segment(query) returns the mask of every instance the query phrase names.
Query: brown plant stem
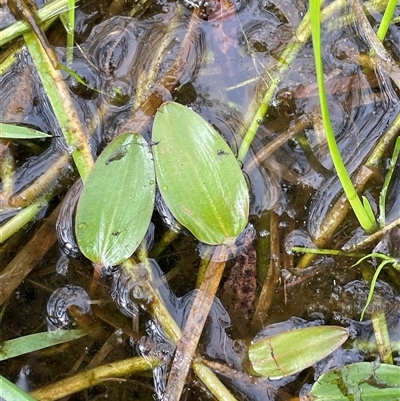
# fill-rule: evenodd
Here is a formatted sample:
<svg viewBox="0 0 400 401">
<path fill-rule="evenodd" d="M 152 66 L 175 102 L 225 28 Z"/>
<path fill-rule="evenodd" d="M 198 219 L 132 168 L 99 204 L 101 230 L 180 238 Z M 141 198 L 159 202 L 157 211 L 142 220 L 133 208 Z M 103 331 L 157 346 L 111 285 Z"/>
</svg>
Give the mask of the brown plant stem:
<svg viewBox="0 0 400 401">
<path fill-rule="evenodd" d="M 59 210 L 61 206 L 60 204 L 52 213 L 32 238 L 0 274 L 0 280 L 1 284 L 0 289 L 0 305 L 4 303 L 20 283 L 43 257 L 46 253 L 53 245 L 57 239 L 55 226 Z"/>
<path fill-rule="evenodd" d="M 257 331 L 263 326 L 264 320 L 268 313 L 275 291 L 276 285 L 280 276 L 280 256 L 279 223 L 277 214 L 273 212 L 270 215 L 270 259 L 268 271 L 262 287 L 261 292 L 256 304 L 256 307 L 250 327 L 253 332 Z"/>
<path fill-rule="evenodd" d="M 187 375 L 195 355 L 196 350 L 202 331 L 210 310 L 224 270 L 225 262 L 221 262 L 215 261 L 223 259 L 226 251 L 223 245 L 217 247 L 213 256 L 208 266 L 204 279 L 197 292 L 180 340 L 178 343 L 171 368 L 164 398 L 165 401 L 174 401 L 179 400 L 185 384 Z"/>
<path fill-rule="evenodd" d="M 181 48 L 175 62 L 162 79 L 159 84 L 154 86 L 147 98 L 133 113 L 129 119 L 118 129 L 118 135 L 128 132 L 142 132 L 149 123 L 159 107 L 167 100 L 171 99 L 171 92 L 178 86 L 186 65 L 186 61 L 189 57 L 193 45 L 198 34 L 199 16 L 199 9 L 195 9 L 190 20 L 188 28 L 182 42 Z"/>
</svg>

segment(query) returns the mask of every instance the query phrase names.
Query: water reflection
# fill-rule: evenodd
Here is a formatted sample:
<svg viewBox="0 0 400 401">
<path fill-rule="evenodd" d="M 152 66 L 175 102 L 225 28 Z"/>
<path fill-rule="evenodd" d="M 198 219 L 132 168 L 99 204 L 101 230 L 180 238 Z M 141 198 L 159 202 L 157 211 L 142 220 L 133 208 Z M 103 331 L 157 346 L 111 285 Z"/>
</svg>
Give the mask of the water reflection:
<svg viewBox="0 0 400 401">
<path fill-rule="evenodd" d="M 111 140 L 150 90 L 159 97 L 176 99 L 196 110 L 219 130 L 236 155 L 242 141 L 241 133 L 249 105 L 263 94 L 269 86 L 282 50 L 290 40 L 306 8 L 303 2 L 238 1 L 223 14 L 212 8 L 222 3 L 214 2 L 201 17 L 199 39 L 193 43 L 176 91 L 170 94 L 156 85 L 175 60 L 183 39 L 190 15 L 190 6 L 183 9 L 179 3 L 160 1 L 141 20 L 120 16 L 110 18 L 95 27 L 87 39 L 89 15 L 77 14 L 77 29 L 83 42 L 74 52 L 73 70 L 85 80 L 88 86 L 83 85 L 63 72 L 81 120 L 87 128 L 94 156 Z M 314 64 L 311 46 L 306 45 L 293 62 L 262 120 L 251 150 L 242 166 L 248 180 L 251 199 L 251 214 L 254 219 L 273 208 L 279 219 L 278 231 L 288 235 L 277 247 L 289 261 L 279 276 L 287 285 L 276 288 L 273 304 L 266 322 L 283 320 L 282 329 L 289 329 L 306 323 L 297 320 L 294 326 L 286 320 L 289 316 L 337 322 L 351 329 L 354 337 L 369 344 L 374 341 L 370 321 L 360 323 L 356 321 L 366 302 L 370 288 L 367 282 L 360 280 L 360 271 L 349 267 L 352 262 L 323 257 L 313 262 L 310 270 L 295 270 L 290 248 L 294 245 L 314 247 L 313 240 L 319 237 L 321 223 L 341 192 L 316 112 L 319 102 L 316 90 Z M 333 123 L 341 152 L 352 175 L 366 159 L 386 128 L 399 113 L 398 95 L 387 74 L 380 69 L 372 70 L 357 59 L 369 48 L 354 26 L 328 31 L 324 39 L 326 77 Z M 18 141 L 11 146 L 17 160 L 14 191 L 18 194 L 51 169 L 67 148 L 27 51 L 23 50 L 13 68 L 0 77 L 4 100 L 0 105 L 2 121 L 20 121 L 54 135 L 50 144 L 38 141 L 27 150 Z M 122 269 L 109 266 L 103 270 L 104 276 L 112 275 L 111 296 L 122 315 L 146 322 L 145 339 L 135 347 L 141 355 L 154 351 L 165 358 L 165 363 L 153 372 L 156 394 L 161 397 L 165 387 L 166 369 L 173 347 L 160 328 L 147 314 L 148 297 L 139 280 L 135 280 Z M 166 271 L 177 260 L 181 260 L 183 282 L 167 285 L 157 261 L 149 261 L 152 278 L 143 271 L 142 280 L 151 280 L 179 325 L 183 327 L 195 295 L 190 279 L 195 275 L 198 261 L 190 234 L 178 237 L 179 245 L 173 244 L 162 262 Z M 232 323 L 221 303 L 215 300 L 202 340 L 202 352 L 211 359 L 223 361 L 241 370 L 245 347 L 241 341 L 234 342 L 227 334 Z M 83 313 L 90 313 L 90 298 L 80 286 L 61 286 L 49 299 L 47 313 L 49 329 L 74 326 L 68 315 L 68 306 L 77 304 Z M 74 235 L 75 185 L 67 195 L 57 226 L 59 241 L 66 256 L 60 258 L 56 268 L 59 274 L 67 274 L 68 256 L 76 257 L 78 253 Z M 398 322 L 399 296 L 393 289 L 394 285 L 378 281 L 374 299 L 367 313 L 382 312 L 386 314 L 391 335 L 399 332 Z M 304 114 L 310 122 L 306 130 L 284 139 L 261 166 L 253 155 L 283 134 Z M 397 165 L 387 200 L 387 222 L 399 219 L 399 175 Z M 351 349 L 334 355 L 332 360 L 316 366 L 316 378 L 328 368 L 365 357 Z M 399 234 L 395 228 L 373 250 L 399 257 Z M 339 235 L 330 237 L 338 248 L 352 234 L 354 244 L 365 232 L 354 232 L 351 221 L 343 225 L 344 239 Z M 69 184 L 74 170 L 67 164 L 56 173 L 61 176 L 53 183 L 61 193 Z M 155 218 L 142 248 L 151 249 L 154 238 L 160 239 L 165 227 Z M 20 325 L 7 310 L 4 319 L 8 332 L 20 332 Z M 83 286 L 87 284 L 76 271 L 68 271 L 68 277 L 57 277 L 57 285 L 71 279 Z M 182 233 L 171 215 L 157 206 L 166 226 Z M 264 226 L 257 238 L 276 238 L 276 232 Z M 388 38 L 397 54 L 399 45 L 392 39 L 399 31 L 394 24 Z M 230 257 L 242 252 L 247 240 L 241 237 Z M 257 399 L 276 394 L 272 389 L 248 396 Z M 96 25 L 105 13 L 96 9 L 91 26 Z M 165 59 L 155 58 L 164 39 Z M 3 222 L 16 211 L 1 211 Z M 146 126 L 141 133 L 148 138 L 151 126 Z M 155 72 L 150 81 L 145 80 L 155 65 Z M 43 263 L 55 264 L 52 254 Z M 260 259 L 269 250 L 261 249 L 257 255 Z M 61 47 L 57 50 L 62 60 L 66 54 Z M 382 175 L 388 166 L 376 166 Z M 377 189 L 371 186 L 371 196 L 375 198 Z M 245 394 L 247 383 L 239 389 Z M 204 249 L 200 243 L 199 252 L 203 255 Z M 289 298 L 280 297 L 285 290 Z M 247 235 L 253 240 L 252 228 Z"/>
<path fill-rule="evenodd" d="M 90 305 L 91 301 L 88 295 L 84 289 L 75 285 L 67 285 L 67 286 L 59 288 L 53 292 L 48 301 L 47 306 L 47 316 L 48 330 L 54 331 L 53 330 L 69 328 L 74 327 L 74 322 L 68 314 L 68 307 L 73 306 L 77 306 L 83 315 L 91 312 L 91 308 Z"/>
</svg>

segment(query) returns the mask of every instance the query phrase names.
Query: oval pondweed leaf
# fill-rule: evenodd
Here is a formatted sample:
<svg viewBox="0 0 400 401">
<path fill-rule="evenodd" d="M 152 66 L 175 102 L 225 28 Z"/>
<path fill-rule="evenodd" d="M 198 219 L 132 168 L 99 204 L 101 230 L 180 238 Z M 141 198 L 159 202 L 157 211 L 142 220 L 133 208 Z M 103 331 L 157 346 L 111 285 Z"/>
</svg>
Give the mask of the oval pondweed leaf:
<svg viewBox="0 0 400 401">
<path fill-rule="evenodd" d="M 348 329 L 338 326 L 317 326 L 292 330 L 267 337 L 264 338 L 250 345 L 249 350 L 249 357 L 252 367 L 257 374 L 273 379 L 277 379 L 297 373 L 303 370 L 324 358 L 345 342 L 349 335 Z"/>
<path fill-rule="evenodd" d="M 155 189 L 155 180 L 154 165 L 150 148 L 141 135 L 133 133 L 127 133 L 118 137 L 106 147 L 97 160 L 93 169 L 88 177 L 78 204 L 75 223 L 76 236 L 78 245 L 84 255 L 94 263 L 105 266 L 118 264 L 133 254 L 142 240 L 149 225 L 154 205 Z"/>
<path fill-rule="evenodd" d="M 303 400 L 310 401 L 340 401 L 357 400 L 380 401 L 391 401 L 400 399 L 400 367 L 387 364 L 380 364 L 377 362 L 360 362 L 347 365 L 323 374 L 313 386 L 309 395 L 305 396 Z"/>
<path fill-rule="evenodd" d="M 248 222 L 249 198 L 247 186 L 237 161 L 229 147 L 219 134 L 200 116 L 185 106 L 172 102 L 167 102 L 160 107 L 156 114 L 152 132 L 153 150 L 157 181 L 162 196 L 172 213 L 181 224 L 190 230 L 197 239 L 207 244 L 214 245 L 232 243 Z"/>
</svg>

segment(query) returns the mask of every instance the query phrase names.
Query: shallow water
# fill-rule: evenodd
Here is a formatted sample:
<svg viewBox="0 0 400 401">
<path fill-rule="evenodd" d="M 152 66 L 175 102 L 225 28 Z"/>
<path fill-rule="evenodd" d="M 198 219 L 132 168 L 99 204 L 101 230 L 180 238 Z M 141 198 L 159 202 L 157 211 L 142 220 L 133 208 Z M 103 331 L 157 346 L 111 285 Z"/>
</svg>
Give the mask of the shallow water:
<svg viewBox="0 0 400 401">
<path fill-rule="evenodd" d="M 272 85 L 272 79 L 278 84 L 250 150 L 242 165 L 250 191 L 250 221 L 254 228 L 254 240 L 249 248 L 238 242 L 232 251 L 198 351 L 211 362 L 224 366 L 214 367 L 238 399 L 275 399 L 278 392 L 283 400 L 303 392 L 327 366 L 340 366 L 345 362 L 377 359 L 370 313 L 384 311 L 393 343 L 398 343 L 398 318 L 400 313 L 400 281 L 398 271 L 389 266 L 380 274 L 375 296 L 362 324 L 357 322 L 368 296 L 369 286 L 363 278 L 372 276 L 378 262 L 371 260 L 352 268 L 357 258 L 322 255 L 310 258 L 304 266 L 302 255 L 291 251 L 292 246 L 340 249 L 347 244 L 358 243 L 365 235 L 350 212 L 327 239 L 322 235 L 325 218 L 341 195 L 341 187 L 335 173 L 320 122 L 313 54 L 310 40 L 298 52 L 281 78 L 282 52 L 295 41 L 295 33 L 307 8 L 303 2 L 233 1 L 221 9 L 220 2 L 210 2 L 196 21 L 190 41 L 184 40 L 194 7 L 192 3 L 155 1 L 137 19 L 128 16 L 131 4 L 79 2 L 76 23 L 78 47 L 74 48 L 74 59 L 69 67 L 89 85 L 85 86 L 63 71 L 63 75 L 82 123 L 86 126 L 94 157 L 118 134 L 128 126 L 141 127 L 141 134 L 150 141 L 151 118 L 145 114 L 151 108 L 146 101 L 151 95 L 163 100 L 174 100 L 190 107 L 216 127 L 236 155 L 242 142 L 243 127 L 249 120 L 251 104 Z M 93 358 L 103 355 L 102 363 L 125 359 L 133 355 L 162 355 L 164 364 L 152 372 L 131 376 L 127 381 L 109 381 L 71 396 L 72 400 L 124 399 L 151 400 L 154 393 L 161 398 L 174 347 L 148 309 L 153 297 L 142 284 L 150 280 L 179 326 L 182 327 L 193 301 L 201 257 L 206 258 L 208 250 L 184 229 L 174 224 L 174 241 L 164 246 L 162 238 L 173 220 L 159 204 L 144 242 L 151 255 L 152 278 L 144 271 L 135 278 L 125 276 L 117 267 L 107 267 L 100 276 L 77 250 L 73 237 L 74 202 L 71 199 L 57 223 L 53 223 L 50 244 L 34 245 L 40 256 L 22 277 L 14 279 L 7 272 L 15 258 L 63 198 L 78 176 L 67 154 L 69 151 L 26 48 L 17 56 L 15 63 L 0 78 L 2 102 L 0 102 L 1 122 L 19 123 L 53 134 L 52 140 L 1 141 L 3 162 L 8 154 L 16 167 L 11 197 L 6 197 L 6 178 L 2 175 L 0 221 L 3 224 L 43 193 L 51 195 L 49 204 L 34 220 L 0 245 L 0 273 L 3 294 L 8 286 L 19 285 L 15 290 L 2 297 L 1 341 L 50 329 L 57 325 L 75 327 L 77 325 L 100 328 L 97 335 L 76 340 L 73 345 L 42 351 L 0 363 L 1 373 L 28 391 L 56 381 L 68 373 L 92 367 Z M 373 68 L 364 61 L 370 46 L 356 23 L 325 29 L 323 38 L 325 76 L 332 122 L 342 157 L 354 178 L 400 112 L 399 90 L 383 67 Z M 246 367 L 246 347 L 261 328 L 270 333 L 277 323 L 280 331 L 305 324 L 338 324 L 349 328 L 352 334 L 349 349 L 342 348 L 328 360 L 298 375 L 274 383 L 238 375 Z M 393 147 L 393 140 L 377 161 L 369 166 L 374 171 L 363 189 L 375 212 Z M 398 259 L 398 227 L 357 252 L 381 252 Z M 397 164 L 388 190 L 387 223 L 399 220 L 399 164 Z M 189 48 L 177 82 L 170 83 L 171 92 L 166 89 L 163 79 L 177 60 L 182 45 Z M 192 373 L 185 391 L 185 399 L 214 399 Z M 63 29 L 58 24 L 48 34 L 61 62 L 66 62 Z M 392 25 L 385 45 L 399 61 L 400 50 L 396 44 L 400 34 L 398 25 Z M 56 171 L 43 187 L 34 187 L 48 172 Z M 13 19 L 4 5 L 2 25 Z M 344 9 L 333 18 L 339 20 L 347 12 Z M 107 354 L 103 349 L 107 343 L 113 343 Z M 58 226 L 58 245 L 54 231 L 54 224 Z M 68 311 L 65 304 L 79 307 Z M 230 269 L 243 269 L 240 275 Z M 81 317 L 90 311 L 88 321 Z M 269 288 L 263 299 L 262 288 Z M 374 27 L 380 22 L 371 18 Z M 400 363 L 394 346 L 395 360 Z M 77 303 L 77 290 L 82 295 Z"/>
</svg>

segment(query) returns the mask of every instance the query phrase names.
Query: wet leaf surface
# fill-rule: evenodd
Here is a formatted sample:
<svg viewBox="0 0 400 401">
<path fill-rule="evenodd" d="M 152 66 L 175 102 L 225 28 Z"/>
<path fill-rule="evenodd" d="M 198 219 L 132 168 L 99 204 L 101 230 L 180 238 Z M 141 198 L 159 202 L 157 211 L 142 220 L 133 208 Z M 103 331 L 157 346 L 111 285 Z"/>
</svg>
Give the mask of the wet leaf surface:
<svg viewBox="0 0 400 401">
<path fill-rule="evenodd" d="M 169 102 L 161 107 L 156 115 L 152 131 L 153 149 L 157 181 L 162 196 L 170 210 L 179 222 L 191 231 L 196 238 L 205 243 L 213 245 L 233 242 L 247 224 L 249 205 L 249 199 L 247 187 L 238 164 L 228 145 L 220 136 L 205 120 L 188 108 L 177 103 Z"/>
<path fill-rule="evenodd" d="M 342 327 L 336 326 L 318 326 L 293 330 L 264 338 L 250 345 L 249 350 L 249 358 L 255 372 L 270 379 L 277 379 L 297 373 L 314 364 L 328 355 L 345 342 L 349 334 L 348 330 Z"/>
<path fill-rule="evenodd" d="M 149 225 L 154 203 L 155 185 L 154 168 L 151 154 L 147 142 L 138 134 L 128 133 L 118 137 L 103 151 L 96 162 L 93 170 L 90 174 L 78 203 L 75 226 L 78 245 L 83 254 L 94 263 L 104 266 L 110 266 L 115 265 L 132 255 L 142 240 Z"/>
<path fill-rule="evenodd" d="M 400 389 L 400 367 L 396 366 L 383 364 L 362 362 L 362 363 L 351 364 L 327 373 L 320 377 L 313 387 L 310 393 L 307 397 L 303 397 L 304 400 L 327 401 L 333 400 L 337 401 L 354 400 L 356 399 L 372 401 L 391 401 L 399 399 Z"/>
</svg>

